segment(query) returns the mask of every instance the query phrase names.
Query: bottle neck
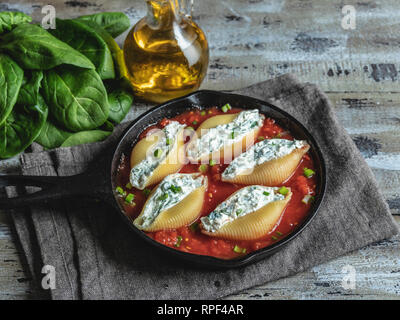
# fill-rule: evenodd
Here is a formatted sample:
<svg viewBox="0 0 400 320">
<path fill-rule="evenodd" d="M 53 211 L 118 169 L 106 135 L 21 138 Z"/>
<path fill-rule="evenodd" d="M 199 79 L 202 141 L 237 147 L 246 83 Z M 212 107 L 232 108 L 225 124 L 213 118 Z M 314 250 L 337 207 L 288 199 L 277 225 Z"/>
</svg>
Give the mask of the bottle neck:
<svg viewBox="0 0 400 320">
<path fill-rule="evenodd" d="M 192 10 L 193 6 L 193 0 L 146 0 L 147 4 L 147 22 L 152 28 L 157 29 L 172 27 L 174 22 L 180 23 L 183 18 L 187 18 L 191 19 Z"/>
</svg>

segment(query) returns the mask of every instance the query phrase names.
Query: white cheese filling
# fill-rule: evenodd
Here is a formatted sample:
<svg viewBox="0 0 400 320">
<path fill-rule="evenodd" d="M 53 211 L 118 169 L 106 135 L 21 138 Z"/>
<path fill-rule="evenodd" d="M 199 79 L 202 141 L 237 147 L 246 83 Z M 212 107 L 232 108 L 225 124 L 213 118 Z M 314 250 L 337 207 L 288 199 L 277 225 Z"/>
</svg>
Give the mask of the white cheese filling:
<svg viewBox="0 0 400 320">
<path fill-rule="evenodd" d="M 257 143 L 248 150 L 237 157 L 232 161 L 222 174 L 222 179 L 227 180 L 232 179 L 245 172 L 250 173 L 255 166 L 260 165 L 271 160 L 283 157 L 289 154 L 295 150 L 303 147 L 307 145 L 307 142 L 303 140 L 293 140 L 293 141 L 285 139 L 266 139 Z"/>
<path fill-rule="evenodd" d="M 254 212 L 272 202 L 282 200 L 286 197 L 279 193 L 279 188 L 255 185 L 242 188 L 216 207 L 216 209 L 207 216 L 200 218 L 204 229 L 209 232 L 216 232 L 222 227 L 238 218 Z"/>
<path fill-rule="evenodd" d="M 178 133 L 185 126 L 176 121 L 171 121 L 168 125 L 158 132 L 154 134 L 154 136 L 150 139 L 158 139 L 157 143 L 153 145 L 151 149 L 147 153 L 146 158 L 139 163 L 131 169 L 130 176 L 130 182 L 132 186 L 139 189 L 143 190 L 147 181 L 151 176 L 153 172 L 158 166 L 168 155 L 171 149 L 174 147 Z M 148 139 L 149 137 L 143 138 Z"/>
<path fill-rule="evenodd" d="M 177 173 L 175 174 L 169 175 L 162 181 L 146 203 L 142 216 L 143 220 L 142 227 L 146 228 L 150 226 L 160 213 L 174 206 L 181 201 L 196 189 L 203 186 L 207 187 L 207 177 L 197 173 L 193 174 L 183 174 Z"/>
<path fill-rule="evenodd" d="M 227 124 L 223 124 L 209 129 L 203 134 L 199 138 L 195 139 L 188 145 L 187 152 L 188 157 L 192 159 L 198 159 L 215 151 L 219 150 L 223 147 L 234 143 L 241 140 L 245 136 L 252 131 L 262 126 L 265 117 L 256 109 L 255 110 L 241 111 L 233 121 Z"/>
</svg>

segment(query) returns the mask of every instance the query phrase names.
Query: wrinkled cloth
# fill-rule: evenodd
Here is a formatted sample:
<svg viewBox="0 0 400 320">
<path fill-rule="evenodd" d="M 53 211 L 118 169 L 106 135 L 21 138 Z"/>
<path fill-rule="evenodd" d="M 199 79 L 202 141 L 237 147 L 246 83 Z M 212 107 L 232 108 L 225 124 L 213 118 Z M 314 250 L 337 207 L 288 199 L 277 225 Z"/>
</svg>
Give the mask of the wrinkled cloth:
<svg viewBox="0 0 400 320">
<path fill-rule="evenodd" d="M 44 275 L 40 273 L 42 265 L 54 265 L 56 272 L 56 289 L 49 291 L 52 299 L 215 299 L 261 284 L 297 273 L 372 243 L 398 234 L 398 228 L 379 190 L 373 174 L 344 128 L 339 124 L 332 107 L 325 94 L 314 85 L 300 83 L 289 74 L 236 91 L 239 93 L 272 102 L 299 120 L 314 136 L 324 155 L 327 166 L 327 186 L 326 195 L 318 214 L 301 234 L 282 249 L 269 258 L 242 268 L 222 271 L 203 270 L 159 256 L 135 236 L 110 207 L 103 204 L 80 199 L 64 201 L 61 205 L 51 205 L 12 212 L 12 218 L 32 275 L 39 280 Z M 87 170 L 89 163 L 97 159 L 117 141 L 121 131 L 129 124 L 123 124 L 104 142 L 46 151 L 27 153 L 21 156 L 22 174 L 59 176 L 74 175 Z M 15 195 L 15 189 L 8 189 L 8 196 Z M 134 108 L 145 108 L 136 104 Z"/>
</svg>

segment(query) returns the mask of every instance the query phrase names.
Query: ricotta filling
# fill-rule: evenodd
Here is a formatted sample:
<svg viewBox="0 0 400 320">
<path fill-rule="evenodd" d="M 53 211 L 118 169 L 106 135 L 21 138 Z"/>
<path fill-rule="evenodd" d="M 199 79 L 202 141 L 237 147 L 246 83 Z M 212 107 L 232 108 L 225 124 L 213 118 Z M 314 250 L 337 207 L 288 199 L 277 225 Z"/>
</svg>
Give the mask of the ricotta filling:
<svg viewBox="0 0 400 320">
<path fill-rule="evenodd" d="M 185 198 L 194 190 L 207 184 L 207 177 L 197 173 L 191 174 L 187 174 L 176 173 L 167 176 L 159 185 L 156 190 L 152 193 L 145 206 L 142 215 L 143 222 L 141 226 L 145 228 L 150 226 L 158 216 L 162 212 L 174 206 Z"/>
<path fill-rule="evenodd" d="M 132 186 L 138 189 L 144 189 L 146 183 L 160 163 L 164 161 L 175 144 L 178 133 L 185 126 L 176 121 L 171 121 L 168 125 L 158 132 L 151 138 L 158 139 L 157 143 L 153 145 L 147 153 L 146 158 L 139 163 L 131 169 L 130 176 L 130 182 Z M 147 137 L 143 139 L 150 138 Z"/>
<path fill-rule="evenodd" d="M 215 151 L 219 150 L 226 145 L 230 145 L 239 141 L 250 132 L 262 126 L 265 117 L 256 109 L 253 110 L 241 111 L 233 121 L 227 124 L 219 125 L 213 128 L 207 129 L 205 133 L 188 145 L 187 154 L 189 158 L 198 159 Z"/>
<path fill-rule="evenodd" d="M 303 147 L 307 145 L 307 142 L 303 140 L 293 140 L 293 141 L 285 139 L 266 139 L 255 144 L 251 148 L 234 159 L 224 171 L 222 174 L 222 178 L 226 180 L 233 179 L 237 176 L 245 172 L 249 172 L 250 173 L 255 166 L 260 165 L 266 162 L 286 156 L 295 150 Z"/>
<path fill-rule="evenodd" d="M 204 229 L 209 232 L 216 232 L 225 225 L 232 222 L 238 218 L 254 212 L 268 204 L 277 201 L 282 200 L 286 197 L 279 193 L 279 188 L 255 185 L 242 188 L 216 207 L 216 209 L 207 216 L 200 218 Z"/>
</svg>

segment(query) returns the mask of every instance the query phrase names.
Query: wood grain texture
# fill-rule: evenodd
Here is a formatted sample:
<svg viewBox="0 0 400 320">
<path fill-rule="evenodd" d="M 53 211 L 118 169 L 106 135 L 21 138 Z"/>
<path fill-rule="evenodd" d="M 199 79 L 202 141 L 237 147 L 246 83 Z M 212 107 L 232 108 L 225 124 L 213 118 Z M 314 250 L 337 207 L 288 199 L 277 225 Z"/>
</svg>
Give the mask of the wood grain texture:
<svg viewBox="0 0 400 320">
<path fill-rule="evenodd" d="M 210 65 L 207 76 L 202 88 L 229 90 L 239 88 L 289 72 L 294 73 L 301 81 L 315 83 L 325 91 L 335 107 L 338 118 L 349 133 L 373 171 L 393 214 L 400 215 L 400 86 L 399 80 L 400 28 L 397 17 L 400 13 L 400 3 L 396 0 L 348 0 L 345 4 L 353 4 L 357 10 L 355 30 L 342 30 L 341 23 L 343 1 L 290 0 L 196 0 L 195 4 L 194 19 L 205 30 L 210 46 Z M 313 268 L 306 272 L 239 293 L 230 297 L 234 299 L 400 299 L 400 238 L 397 237 L 362 249 L 346 256 Z M 111 1 L 101 0 L 75 1 L 55 0 L 49 1 L 16 0 L 0 2 L 0 10 L 18 10 L 32 15 L 37 22 L 42 18 L 41 7 L 49 2 L 56 7 L 58 17 L 69 17 L 101 11 L 123 11 L 130 17 L 132 24 L 145 15 L 145 5 L 143 0 L 121 0 Z M 0 299 L 29 299 L 42 297 L 37 292 L 33 292 L 29 278 L 24 272 L 10 226 L 10 219 L 4 212 L 0 212 Z M 342 269 L 347 264 L 355 267 L 357 274 L 356 289 L 348 291 L 341 287 Z M 0 162 L 0 174 L 18 172 L 17 159 Z M 149 108 L 145 106 L 130 112 L 127 119 L 132 119 Z M 121 45 L 126 33 L 118 38 Z M 395 218 L 400 224 L 400 216 Z"/>
</svg>

